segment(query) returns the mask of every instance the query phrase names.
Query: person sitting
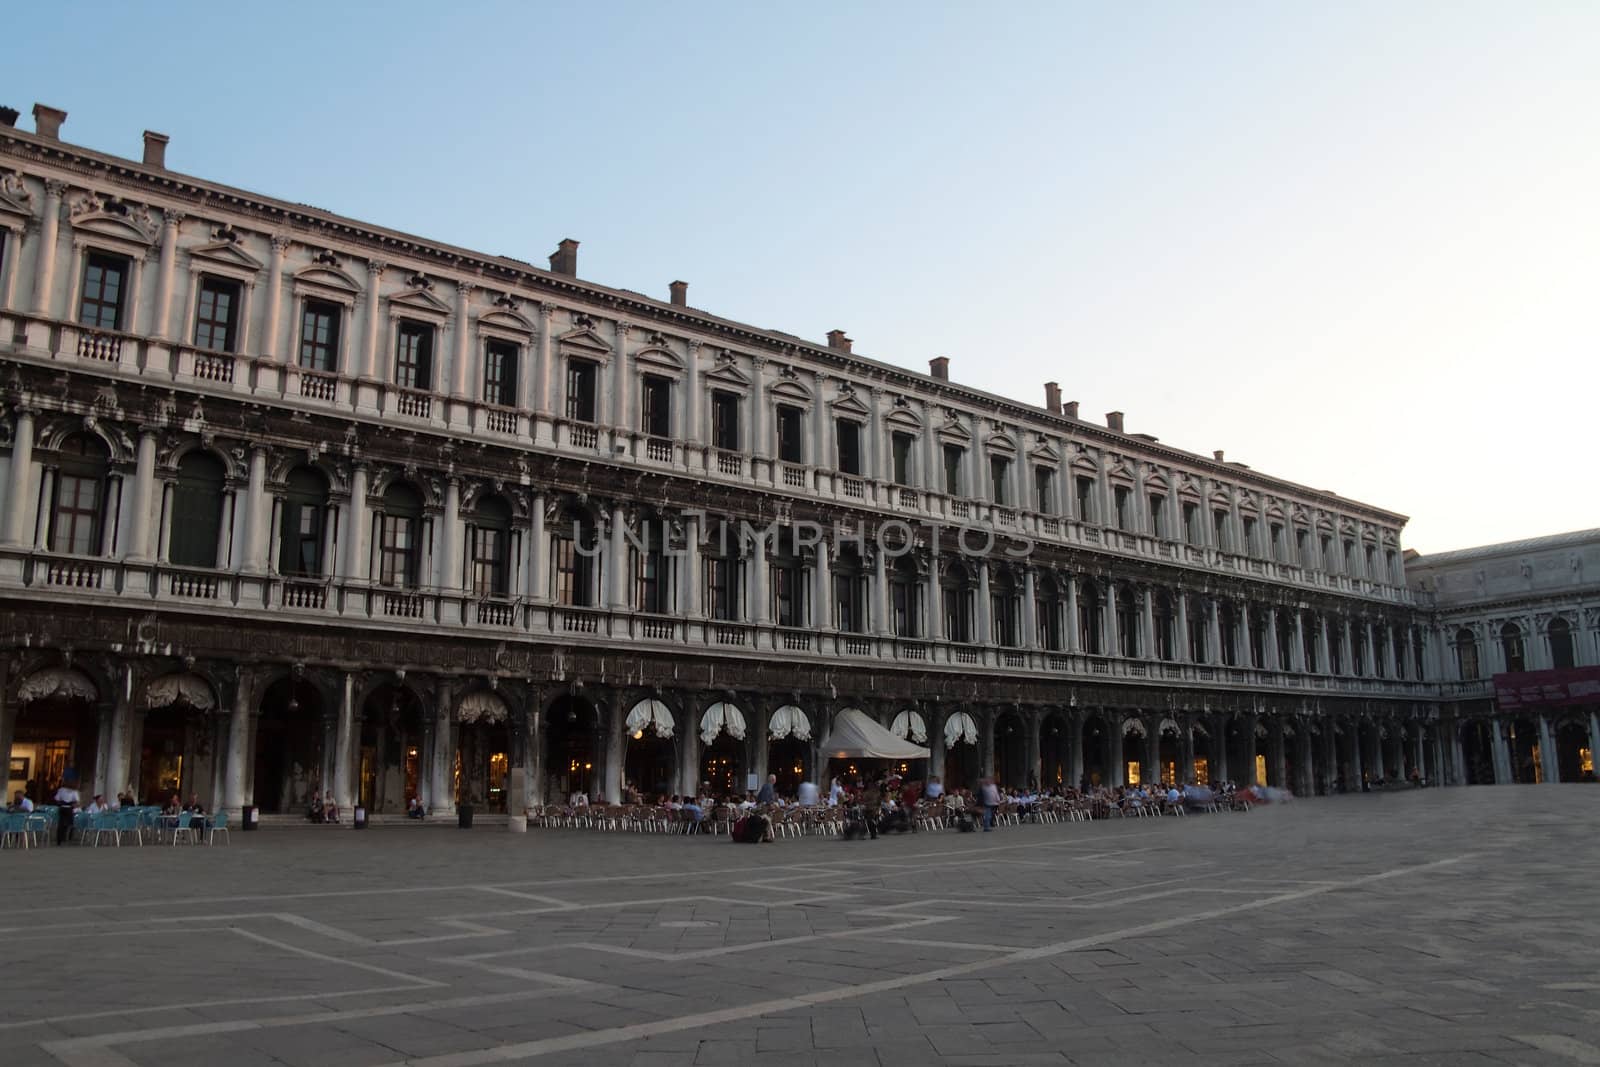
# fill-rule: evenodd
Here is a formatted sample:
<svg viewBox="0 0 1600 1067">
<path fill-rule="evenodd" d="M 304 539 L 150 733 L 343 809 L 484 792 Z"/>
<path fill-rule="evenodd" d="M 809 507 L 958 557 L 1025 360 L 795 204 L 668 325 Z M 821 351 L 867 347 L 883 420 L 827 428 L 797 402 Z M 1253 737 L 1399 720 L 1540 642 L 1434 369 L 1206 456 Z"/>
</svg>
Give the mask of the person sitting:
<svg viewBox="0 0 1600 1067">
<path fill-rule="evenodd" d="M 84 810 L 91 815 L 109 811 L 109 807 L 105 804 L 103 794 L 95 794 L 92 798 L 91 802 Z"/>
<path fill-rule="evenodd" d="M 11 813 L 30 813 L 34 811 L 33 801 L 21 790 L 17 790 L 14 799 L 7 809 Z"/>
<path fill-rule="evenodd" d="M 809 780 L 800 784 L 798 791 L 798 804 L 803 807 L 813 807 L 817 805 L 819 800 L 819 790 L 817 785 Z"/>
<path fill-rule="evenodd" d="M 205 809 L 199 800 L 197 793 L 192 792 L 188 802 L 180 809 L 191 814 L 203 816 L 205 813 Z"/>
<path fill-rule="evenodd" d="M 407 817 L 414 820 L 420 820 L 424 818 L 425 811 L 418 798 L 414 796 L 408 798 Z"/>
<path fill-rule="evenodd" d="M 325 818 L 325 810 L 321 793 L 317 790 L 313 792 L 308 803 L 307 820 L 313 823 L 322 823 Z"/>
<path fill-rule="evenodd" d="M 925 795 L 928 800 L 932 801 L 937 800 L 943 797 L 945 793 L 945 789 L 939 776 L 931 776 L 928 780 Z"/>
<path fill-rule="evenodd" d="M 334 801 L 331 794 L 325 798 L 322 822 L 336 824 L 340 822 L 338 805 Z"/>
<path fill-rule="evenodd" d="M 182 809 L 180 798 L 177 793 L 172 793 L 162 810 L 162 814 L 168 816 L 175 816 L 179 814 Z"/>
<path fill-rule="evenodd" d="M 585 792 L 579 791 L 572 794 L 570 801 L 570 806 L 574 808 L 585 808 L 589 806 L 589 797 Z"/>
</svg>

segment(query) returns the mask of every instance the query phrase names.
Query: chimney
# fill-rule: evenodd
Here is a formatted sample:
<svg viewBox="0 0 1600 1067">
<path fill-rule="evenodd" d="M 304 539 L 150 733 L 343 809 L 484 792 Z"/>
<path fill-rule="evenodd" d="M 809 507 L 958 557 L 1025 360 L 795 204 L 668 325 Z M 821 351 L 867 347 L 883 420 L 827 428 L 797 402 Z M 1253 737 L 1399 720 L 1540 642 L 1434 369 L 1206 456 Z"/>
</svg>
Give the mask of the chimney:
<svg viewBox="0 0 1600 1067">
<path fill-rule="evenodd" d="M 1124 413 L 1119 411 L 1113 411 L 1106 414 L 1106 424 L 1109 429 L 1119 433 L 1124 432 Z"/>
<path fill-rule="evenodd" d="M 0 126 L 8 127 L 14 127 L 17 120 L 20 114 L 16 109 L 6 106 L 0 108 Z"/>
<path fill-rule="evenodd" d="M 1063 405 L 1063 413 L 1067 418 L 1079 419 L 1079 402 L 1075 401 L 1067 402 Z"/>
<path fill-rule="evenodd" d="M 949 357 L 945 357 L 941 356 L 930 359 L 930 373 L 932 377 L 942 380 L 949 380 Z"/>
<path fill-rule="evenodd" d="M 1060 388 L 1058 382 L 1048 382 L 1044 384 L 1046 400 L 1046 406 L 1049 411 L 1058 415 L 1062 413 L 1062 405 Z"/>
<path fill-rule="evenodd" d="M 828 332 L 827 337 L 828 347 L 847 354 L 851 353 L 852 345 L 851 339 L 846 336 L 844 331 L 835 329 Z"/>
<path fill-rule="evenodd" d="M 165 169 L 165 152 L 170 139 L 168 135 L 146 130 L 143 135 L 144 145 L 143 163 L 147 166 Z"/>
<path fill-rule="evenodd" d="M 67 117 L 67 112 L 63 110 L 39 103 L 35 103 L 33 110 L 36 132 L 39 136 L 51 139 L 59 140 L 60 129 Z"/>
<path fill-rule="evenodd" d="M 1224 462 L 1225 457 L 1224 454 L 1224 450 L 1214 450 L 1213 456 L 1216 462 L 1220 463 Z"/>
<path fill-rule="evenodd" d="M 561 274 L 576 278 L 578 241 L 571 239 L 564 239 L 559 243 L 557 251 L 549 257 L 551 273 Z"/>
<path fill-rule="evenodd" d="M 670 300 L 673 305 L 680 306 L 687 306 L 687 293 L 688 283 L 680 280 L 671 282 L 669 286 L 671 295 Z"/>
</svg>

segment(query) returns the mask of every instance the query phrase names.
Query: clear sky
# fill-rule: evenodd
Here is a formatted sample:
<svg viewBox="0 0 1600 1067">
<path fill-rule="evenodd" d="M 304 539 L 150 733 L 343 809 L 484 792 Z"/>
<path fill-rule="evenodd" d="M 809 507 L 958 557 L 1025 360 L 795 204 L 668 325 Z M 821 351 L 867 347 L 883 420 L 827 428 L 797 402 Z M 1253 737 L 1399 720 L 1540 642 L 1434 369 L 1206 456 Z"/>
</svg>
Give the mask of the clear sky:
<svg viewBox="0 0 1600 1067">
<path fill-rule="evenodd" d="M 7 12 L 0 101 L 27 113 L 37 99 L 69 110 L 65 140 L 137 158 L 144 128 L 171 134 L 171 168 L 542 266 L 561 237 L 580 239 L 579 276 L 665 298 L 669 280 L 688 279 L 693 306 L 817 340 L 843 327 L 862 354 L 925 371 L 929 356 L 950 355 L 954 380 L 1038 404 L 1050 379 L 1092 419 L 1123 409 L 1129 430 L 1411 515 L 1405 544 L 1426 552 L 1600 525 L 1593 423 L 1600 405 L 1600 2 L 1268 3 L 658 3 L 30 4 Z"/>
</svg>

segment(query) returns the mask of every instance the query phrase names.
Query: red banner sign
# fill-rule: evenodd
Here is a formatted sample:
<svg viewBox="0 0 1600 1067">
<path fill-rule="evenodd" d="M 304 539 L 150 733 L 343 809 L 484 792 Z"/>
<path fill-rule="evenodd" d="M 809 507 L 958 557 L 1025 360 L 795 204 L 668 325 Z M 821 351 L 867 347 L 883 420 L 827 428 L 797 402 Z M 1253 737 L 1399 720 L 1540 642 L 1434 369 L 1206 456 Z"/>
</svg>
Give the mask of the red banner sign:
<svg viewBox="0 0 1600 1067">
<path fill-rule="evenodd" d="M 1583 667 L 1570 669 L 1496 674 L 1493 678 L 1497 706 L 1502 710 L 1515 710 L 1528 707 L 1600 704 L 1600 667 Z"/>
</svg>

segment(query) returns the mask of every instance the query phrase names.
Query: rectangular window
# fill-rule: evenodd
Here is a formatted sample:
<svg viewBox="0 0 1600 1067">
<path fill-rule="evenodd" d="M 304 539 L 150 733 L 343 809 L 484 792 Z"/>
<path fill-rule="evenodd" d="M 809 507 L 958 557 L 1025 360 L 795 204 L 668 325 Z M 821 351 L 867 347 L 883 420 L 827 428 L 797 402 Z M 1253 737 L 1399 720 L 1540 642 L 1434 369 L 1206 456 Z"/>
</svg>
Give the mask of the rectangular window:
<svg viewBox="0 0 1600 1067">
<path fill-rule="evenodd" d="M 416 583 L 416 571 L 418 520 L 408 516 L 382 515 L 380 523 L 380 565 L 379 584 L 383 586 L 411 588 Z"/>
<path fill-rule="evenodd" d="M 1385 555 L 1386 569 L 1386 573 L 1385 578 L 1389 581 L 1397 581 L 1396 554 L 1393 550 L 1388 550 Z"/>
<path fill-rule="evenodd" d="M 1243 526 L 1244 553 L 1250 555 L 1259 555 L 1259 547 L 1257 543 L 1257 521 L 1249 517 L 1243 517 Z"/>
<path fill-rule="evenodd" d="M 558 604 L 566 606 L 592 607 L 592 573 L 596 558 L 592 553 L 580 553 L 576 542 L 571 537 L 555 536 L 552 540 L 552 577 L 555 599 Z"/>
<path fill-rule="evenodd" d="M 1369 578 L 1375 578 L 1376 551 L 1373 546 L 1367 545 L 1364 549 L 1364 558 L 1366 570 L 1366 576 Z"/>
<path fill-rule="evenodd" d="M 1151 520 L 1151 529 L 1153 536 L 1159 539 L 1167 539 L 1165 512 L 1166 498 L 1159 494 L 1149 494 L 1147 499 Z"/>
<path fill-rule="evenodd" d="M 911 455 L 915 440 L 910 434 L 902 432 L 893 432 L 891 439 L 893 478 L 895 485 L 910 486 L 910 477 Z"/>
<path fill-rule="evenodd" d="M 471 590 L 478 597 L 500 597 L 506 595 L 508 587 L 507 562 L 509 533 L 493 527 L 473 526 L 471 530 L 470 556 L 471 578 Z"/>
<path fill-rule="evenodd" d="M 705 572 L 704 579 L 705 611 L 712 619 L 722 621 L 738 621 L 740 604 L 738 573 L 738 559 L 707 558 L 703 561 Z"/>
<path fill-rule="evenodd" d="M 654 375 L 644 375 L 641 393 L 643 432 L 650 437 L 664 440 L 672 437 L 671 424 L 672 382 L 670 378 Z"/>
<path fill-rule="evenodd" d="M 1356 546 L 1354 540 L 1346 539 L 1343 543 L 1344 565 L 1344 573 L 1348 575 L 1353 575 L 1355 571 L 1357 557 L 1356 556 Z"/>
<path fill-rule="evenodd" d="M 1230 547 L 1227 535 L 1227 526 L 1228 512 L 1217 508 L 1213 513 L 1213 522 L 1214 544 L 1217 549 L 1226 549 Z"/>
<path fill-rule="evenodd" d="M 670 564 L 660 546 L 653 545 L 645 550 L 636 552 L 636 596 L 635 603 L 638 611 L 654 614 L 672 614 L 672 583 L 670 579 Z"/>
<path fill-rule="evenodd" d="M 93 329 L 118 330 L 122 329 L 125 294 L 129 265 L 127 258 L 92 251 L 86 256 L 78 322 Z"/>
<path fill-rule="evenodd" d="M 49 542 L 51 551 L 85 556 L 98 554 L 101 481 L 96 477 L 63 473 L 58 478 L 55 505 Z"/>
<path fill-rule="evenodd" d="M 505 407 L 516 407 L 517 401 L 519 346 L 503 340 L 491 340 L 486 343 L 484 365 L 484 402 Z"/>
<path fill-rule="evenodd" d="M 730 392 L 718 390 L 713 392 L 712 401 L 712 427 L 713 447 L 724 451 L 735 452 L 740 451 L 739 396 Z"/>
<path fill-rule="evenodd" d="M 195 341 L 196 348 L 232 353 L 235 349 L 240 290 L 238 283 L 206 276 L 200 279 Z"/>
<path fill-rule="evenodd" d="M 1199 508 L 1196 503 L 1185 501 L 1182 505 L 1182 517 L 1185 542 L 1194 546 L 1201 543 L 1198 512 Z"/>
<path fill-rule="evenodd" d="M 283 574 L 304 577 L 318 577 L 322 574 L 321 559 L 324 518 L 324 509 L 318 505 L 291 497 L 285 500 L 282 512 L 280 539 L 280 569 Z"/>
<path fill-rule="evenodd" d="M 804 462 L 802 430 L 803 422 L 803 413 L 800 409 L 791 405 L 779 405 L 777 409 L 776 424 L 778 455 L 781 462 L 799 464 Z"/>
<path fill-rule="evenodd" d="M 945 444 L 943 448 L 944 478 L 944 488 L 947 495 L 960 496 L 963 491 L 961 474 L 964 456 L 964 451 L 959 445 Z"/>
<path fill-rule="evenodd" d="M 1330 571 L 1337 561 L 1333 558 L 1332 547 L 1332 539 L 1325 535 L 1320 537 L 1320 549 L 1321 565 L 1324 570 Z"/>
<path fill-rule="evenodd" d="M 782 564 L 771 567 L 771 577 L 777 625 L 785 627 L 804 627 L 804 572 L 799 565 Z"/>
<path fill-rule="evenodd" d="M 840 472 L 849 475 L 860 475 L 862 471 L 861 442 L 861 428 L 859 423 L 844 419 L 836 419 L 837 466 Z"/>
<path fill-rule="evenodd" d="M 306 300 L 303 309 L 300 342 L 299 365 L 306 370 L 331 373 L 338 371 L 341 311 L 338 304 L 316 300 Z"/>
<path fill-rule="evenodd" d="M 1008 484 L 1010 461 L 1003 457 L 991 455 L 990 460 L 991 486 L 991 499 L 996 505 L 1005 506 L 1010 505 Z"/>
<path fill-rule="evenodd" d="M 1131 512 L 1131 490 L 1123 486 L 1114 486 L 1113 491 L 1113 501 L 1115 510 L 1117 529 L 1125 531 L 1132 531 L 1134 526 L 1133 516 Z"/>
<path fill-rule="evenodd" d="M 1035 466 L 1035 488 L 1036 506 L 1039 513 L 1047 515 L 1054 514 L 1054 504 L 1052 488 L 1055 474 L 1053 469 L 1042 466 Z"/>
<path fill-rule="evenodd" d="M 426 391 L 432 388 L 431 374 L 434 331 L 432 326 L 408 320 L 401 320 L 397 331 L 396 384 L 399 388 Z"/>
<path fill-rule="evenodd" d="M 566 384 L 566 417 L 571 422 L 593 424 L 597 418 L 596 401 L 598 366 L 590 361 L 570 357 L 567 361 Z"/>
<path fill-rule="evenodd" d="M 842 633 L 864 633 L 866 629 L 864 581 L 860 576 L 846 573 L 835 575 L 835 594 L 837 627 Z"/>
<path fill-rule="evenodd" d="M 1078 520 L 1085 522 L 1095 522 L 1095 510 L 1093 506 L 1094 478 L 1085 476 L 1079 476 L 1074 480 Z"/>
<path fill-rule="evenodd" d="M 972 639 L 970 621 L 970 614 L 967 609 L 970 599 L 969 591 L 952 587 L 945 587 L 943 591 L 946 636 L 950 641 L 960 643 L 970 643 Z"/>
<path fill-rule="evenodd" d="M 1301 529 L 1296 529 L 1295 534 L 1296 558 L 1295 562 L 1301 566 L 1305 566 L 1307 562 L 1307 556 L 1309 545 L 1309 538 L 1308 531 Z"/>
<path fill-rule="evenodd" d="M 897 637 L 912 638 L 920 636 L 916 607 L 916 587 L 912 582 L 896 580 L 891 586 L 892 598 L 891 606 L 893 631 Z"/>
<path fill-rule="evenodd" d="M 1270 524 L 1271 556 L 1275 561 L 1283 562 L 1284 540 L 1284 527 L 1278 523 Z"/>
</svg>

